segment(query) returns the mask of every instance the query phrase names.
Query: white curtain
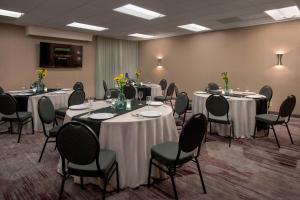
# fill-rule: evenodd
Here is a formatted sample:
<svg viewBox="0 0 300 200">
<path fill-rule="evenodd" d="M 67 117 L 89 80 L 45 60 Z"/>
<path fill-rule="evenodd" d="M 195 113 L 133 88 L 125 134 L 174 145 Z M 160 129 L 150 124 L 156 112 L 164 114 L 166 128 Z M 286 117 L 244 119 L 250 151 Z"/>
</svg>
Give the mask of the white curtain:
<svg viewBox="0 0 300 200">
<path fill-rule="evenodd" d="M 96 94 L 96 98 L 102 99 L 104 95 L 103 80 L 105 80 L 107 84 L 108 88 L 114 87 L 114 82 L 113 77 L 121 73 L 128 73 L 131 78 L 135 78 L 135 71 L 138 66 L 138 44 L 137 42 L 122 40 L 112 39 L 97 37 L 96 66 L 95 74 Z"/>
</svg>

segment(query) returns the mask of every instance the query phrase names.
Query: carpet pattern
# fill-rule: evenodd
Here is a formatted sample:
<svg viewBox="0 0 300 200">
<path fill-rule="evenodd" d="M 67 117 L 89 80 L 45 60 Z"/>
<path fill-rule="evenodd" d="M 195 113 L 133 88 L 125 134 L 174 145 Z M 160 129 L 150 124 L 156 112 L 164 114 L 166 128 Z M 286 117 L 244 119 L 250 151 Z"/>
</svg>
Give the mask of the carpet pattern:
<svg viewBox="0 0 300 200">
<path fill-rule="evenodd" d="M 289 200 L 293 200 L 300 199 L 300 119 L 292 119 L 290 126 L 295 145 L 290 144 L 289 138 L 284 126 L 276 126 L 281 148 L 278 150 L 272 131 L 268 137 L 263 137 L 255 139 L 238 139 L 233 141 L 231 149 L 228 146 L 228 139 L 215 135 L 208 135 L 208 141 L 202 145 L 200 163 L 207 191 L 207 194 L 203 194 L 200 180 L 198 175 L 196 166 L 192 162 L 185 165 L 178 171 L 175 181 L 180 199 L 193 200 L 199 199 L 208 200 L 217 200 L 215 199 L 230 200 L 240 199 L 247 200 L 278 200 L 282 199 Z M 16 134 L 11 135 L 6 133 L 0 135 L 0 199 L 9 200 L 30 199 L 53 200 L 58 198 L 58 194 L 61 182 L 61 176 L 56 172 L 59 156 L 57 151 L 54 151 L 54 144 L 49 144 L 46 149 L 41 163 L 37 163 L 44 141 L 44 137 L 42 133 L 37 133 L 33 135 L 26 133 L 22 135 L 22 139 L 20 144 L 16 143 L 17 138 Z M 164 199 L 173 199 L 173 192 L 171 183 L 169 178 L 161 181 L 157 181 L 148 189 L 145 185 L 135 189 L 126 188 L 119 193 L 111 192 L 107 194 L 107 200 L 127 200 Z M 101 199 L 102 193 L 98 186 L 90 184 L 86 185 L 83 191 L 79 185 L 74 183 L 72 178 L 69 178 L 65 184 L 64 199 L 73 199 L 77 200 L 82 199 Z"/>
</svg>

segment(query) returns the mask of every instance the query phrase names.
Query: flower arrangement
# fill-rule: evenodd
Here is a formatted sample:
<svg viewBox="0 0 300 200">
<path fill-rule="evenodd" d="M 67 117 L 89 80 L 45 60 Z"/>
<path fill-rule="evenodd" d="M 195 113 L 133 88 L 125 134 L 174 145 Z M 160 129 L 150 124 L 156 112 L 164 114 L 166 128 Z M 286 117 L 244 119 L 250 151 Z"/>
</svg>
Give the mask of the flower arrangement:
<svg viewBox="0 0 300 200">
<path fill-rule="evenodd" d="M 123 90 L 123 86 L 128 82 L 128 78 L 125 77 L 124 74 L 120 73 L 122 74 L 117 75 L 119 76 L 114 77 L 114 80 L 117 84 L 120 89 L 121 93 Z"/>
<path fill-rule="evenodd" d="M 141 76 L 141 69 L 139 68 L 137 68 L 135 72 L 135 73 L 137 80 L 139 80 Z"/>
<path fill-rule="evenodd" d="M 37 71 L 38 80 L 40 81 L 44 79 L 47 75 L 47 69 L 43 68 L 39 69 Z"/>
</svg>

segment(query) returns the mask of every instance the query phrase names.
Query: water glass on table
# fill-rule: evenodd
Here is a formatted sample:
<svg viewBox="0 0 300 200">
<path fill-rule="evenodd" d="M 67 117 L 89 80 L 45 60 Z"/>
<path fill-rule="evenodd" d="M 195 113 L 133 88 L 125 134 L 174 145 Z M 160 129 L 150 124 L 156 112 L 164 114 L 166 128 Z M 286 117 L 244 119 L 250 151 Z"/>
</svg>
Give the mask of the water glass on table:
<svg viewBox="0 0 300 200">
<path fill-rule="evenodd" d="M 152 100 L 151 96 L 147 96 L 146 99 L 146 103 L 148 106 L 148 110 L 151 103 L 151 99 Z"/>
<path fill-rule="evenodd" d="M 143 97 L 143 91 L 139 90 L 141 91 L 138 91 L 138 96 L 140 103 L 137 105 L 142 105 L 141 100 Z"/>
<path fill-rule="evenodd" d="M 109 99 L 111 98 L 111 91 L 109 90 L 107 90 L 105 96 L 106 94 L 106 98 Z"/>
</svg>

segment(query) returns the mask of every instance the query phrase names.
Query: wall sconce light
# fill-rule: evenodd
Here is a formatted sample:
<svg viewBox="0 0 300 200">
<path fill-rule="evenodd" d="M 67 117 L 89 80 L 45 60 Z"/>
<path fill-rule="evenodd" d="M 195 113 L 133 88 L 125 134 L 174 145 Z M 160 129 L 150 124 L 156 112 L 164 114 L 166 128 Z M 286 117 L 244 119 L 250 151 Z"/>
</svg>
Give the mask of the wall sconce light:
<svg viewBox="0 0 300 200">
<path fill-rule="evenodd" d="M 278 69 L 282 68 L 283 67 L 282 58 L 284 54 L 284 52 L 283 51 L 280 51 L 276 52 L 277 59 L 277 63 L 275 67 Z"/>
<path fill-rule="evenodd" d="M 158 57 L 157 60 L 157 69 L 162 69 L 163 68 L 162 63 L 162 57 Z"/>
</svg>

